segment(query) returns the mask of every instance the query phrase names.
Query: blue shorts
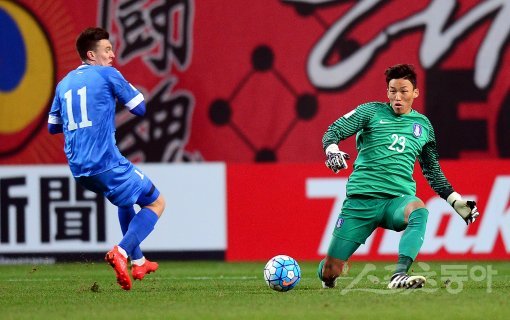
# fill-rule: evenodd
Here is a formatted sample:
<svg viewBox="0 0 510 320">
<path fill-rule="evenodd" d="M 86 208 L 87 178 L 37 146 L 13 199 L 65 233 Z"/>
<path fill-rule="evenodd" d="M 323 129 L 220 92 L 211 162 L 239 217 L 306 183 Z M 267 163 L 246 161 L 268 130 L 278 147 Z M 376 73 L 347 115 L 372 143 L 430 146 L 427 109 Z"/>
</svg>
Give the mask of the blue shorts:
<svg viewBox="0 0 510 320">
<path fill-rule="evenodd" d="M 113 205 L 120 207 L 127 207 L 137 204 L 142 207 L 153 203 L 158 197 L 160 193 L 150 180 L 141 170 L 126 159 L 120 163 L 120 165 L 97 175 L 76 177 L 77 182 L 88 190 L 104 195 Z"/>
</svg>

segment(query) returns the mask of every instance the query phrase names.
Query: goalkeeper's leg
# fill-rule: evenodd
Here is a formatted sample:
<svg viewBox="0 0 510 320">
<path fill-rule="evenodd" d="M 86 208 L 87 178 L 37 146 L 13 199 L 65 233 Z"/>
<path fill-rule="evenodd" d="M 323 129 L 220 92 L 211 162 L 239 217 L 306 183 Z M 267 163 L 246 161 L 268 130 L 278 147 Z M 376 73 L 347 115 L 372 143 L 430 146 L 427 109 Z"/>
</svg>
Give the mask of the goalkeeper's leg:
<svg viewBox="0 0 510 320">
<path fill-rule="evenodd" d="M 346 272 L 347 265 L 347 261 L 351 255 L 355 252 L 360 245 L 360 243 L 355 242 L 339 238 L 333 235 L 328 251 L 327 256 L 319 264 L 317 271 L 318 276 L 321 281 L 324 288 L 335 288 L 337 278 L 342 274 Z"/>
<path fill-rule="evenodd" d="M 410 276 L 407 274 L 423 243 L 424 239 L 428 214 L 428 210 L 424 206 L 422 201 L 415 201 L 406 205 L 403 216 L 404 220 L 408 220 L 407 226 L 401 238 L 399 245 L 399 256 L 396 268 L 388 286 L 390 288 L 419 288 L 423 286 L 426 281 L 425 277 L 417 275 Z M 405 218 L 407 214 L 408 219 Z"/>
</svg>

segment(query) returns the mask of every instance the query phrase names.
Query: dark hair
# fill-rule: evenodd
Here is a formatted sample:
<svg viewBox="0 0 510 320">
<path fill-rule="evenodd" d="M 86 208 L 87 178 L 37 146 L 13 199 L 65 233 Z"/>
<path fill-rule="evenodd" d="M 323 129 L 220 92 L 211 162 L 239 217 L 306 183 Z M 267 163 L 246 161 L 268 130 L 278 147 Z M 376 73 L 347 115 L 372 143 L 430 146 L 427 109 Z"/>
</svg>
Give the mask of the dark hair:
<svg viewBox="0 0 510 320">
<path fill-rule="evenodd" d="M 109 38 L 109 33 L 105 29 L 97 27 L 89 27 L 82 32 L 78 37 L 76 41 L 76 48 L 82 61 L 87 60 L 87 52 L 95 49 L 98 41 L 105 39 L 108 40 Z"/>
<path fill-rule="evenodd" d="M 386 69 L 385 74 L 387 87 L 392 79 L 405 79 L 409 80 L 412 84 L 415 89 L 417 86 L 417 76 L 413 65 L 409 64 L 397 64 Z"/>
</svg>

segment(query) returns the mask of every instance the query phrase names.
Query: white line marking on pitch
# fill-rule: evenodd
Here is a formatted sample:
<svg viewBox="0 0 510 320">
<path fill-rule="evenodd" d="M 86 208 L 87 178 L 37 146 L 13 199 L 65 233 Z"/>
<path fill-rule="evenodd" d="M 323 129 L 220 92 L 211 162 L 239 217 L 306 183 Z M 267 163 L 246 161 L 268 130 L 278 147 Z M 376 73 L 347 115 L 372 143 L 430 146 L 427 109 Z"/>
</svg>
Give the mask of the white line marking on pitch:
<svg viewBox="0 0 510 320">
<path fill-rule="evenodd" d="M 198 277 L 152 277 L 152 279 L 157 280 L 215 280 L 246 280 L 257 279 L 260 277 L 250 276 L 242 276 L 238 277 L 224 276 L 216 277 L 200 276 Z M 67 279 L 59 278 L 54 278 L 48 279 L 50 278 L 24 279 L 18 278 L 20 279 L 0 279 L 0 282 L 38 282 L 61 281 L 68 281 L 72 278 Z"/>
</svg>

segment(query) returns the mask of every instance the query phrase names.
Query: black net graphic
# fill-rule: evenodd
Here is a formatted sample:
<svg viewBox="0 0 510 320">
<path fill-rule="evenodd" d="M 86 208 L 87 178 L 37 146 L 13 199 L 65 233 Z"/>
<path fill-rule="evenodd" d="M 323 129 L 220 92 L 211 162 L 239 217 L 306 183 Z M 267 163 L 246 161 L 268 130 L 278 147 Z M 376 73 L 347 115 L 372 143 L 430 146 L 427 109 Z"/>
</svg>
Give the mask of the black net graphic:
<svg viewBox="0 0 510 320">
<path fill-rule="evenodd" d="M 220 98 L 213 100 L 209 107 L 209 118 L 212 123 L 219 127 L 229 127 L 237 136 L 253 153 L 255 162 L 278 162 L 277 151 L 284 144 L 287 138 L 299 121 L 309 121 L 316 116 L 318 109 L 318 101 L 316 95 L 312 93 L 299 93 L 274 65 L 274 54 L 272 48 L 267 45 L 259 45 L 252 50 L 251 59 L 251 70 L 241 79 L 228 98 Z M 274 76 L 278 81 L 294 98 L 294 117 L 290 119 L 280 119 L 288 123 L 285 129 L 272 146 L 257 146 L 249 135 L 248 136 L 234 120 L 232 115 L 235 107 L 232 102 L 238 95 L 242 95 L 246 84 L 256 73 L 264 73 L 270 76 Z"/>
</svg>

